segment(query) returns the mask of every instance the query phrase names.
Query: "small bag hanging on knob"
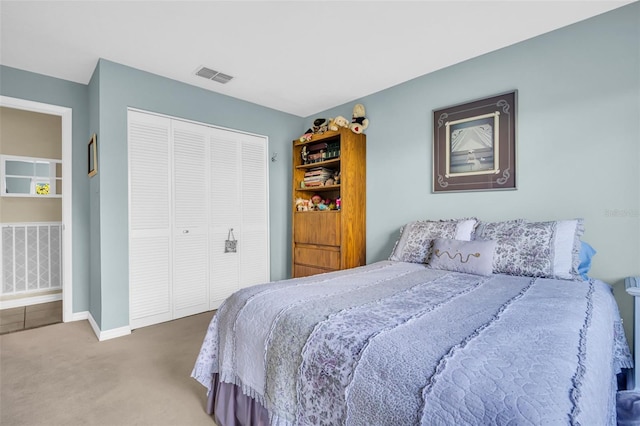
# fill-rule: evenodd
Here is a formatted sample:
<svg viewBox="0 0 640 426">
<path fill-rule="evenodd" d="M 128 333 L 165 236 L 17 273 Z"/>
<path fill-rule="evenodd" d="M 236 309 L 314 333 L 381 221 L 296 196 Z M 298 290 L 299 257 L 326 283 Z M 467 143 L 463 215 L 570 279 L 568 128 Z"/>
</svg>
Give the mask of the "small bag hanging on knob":
<svg viewBox="0 0 640 426">
<path fill-rule="evenodd" d="M 235 253 L 237 248 L 237 241 L 234 236 L 233 232 L 233 228 L 230 228 L 228 233 L 228 237 L 225 241 L 225 248 L 224 252 L 227 253 Z"/>
</svg>

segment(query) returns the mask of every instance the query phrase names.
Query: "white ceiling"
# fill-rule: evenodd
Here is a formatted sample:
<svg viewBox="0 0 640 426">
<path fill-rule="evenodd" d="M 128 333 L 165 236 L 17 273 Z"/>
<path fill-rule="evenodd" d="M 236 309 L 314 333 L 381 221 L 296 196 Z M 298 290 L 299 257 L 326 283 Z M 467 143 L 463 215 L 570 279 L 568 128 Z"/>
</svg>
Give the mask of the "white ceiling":
<svg viewBox="0 0 640 426">
<path fill-rule="evenodd" d="M 305 117 L 451 65 L 617 8 L 634 1 L 518 1 L 310 1 L 51 1 L 10 1 L 0 0 L 0 64 L 85 84 L 89 82 L 99 58 L 105 59 L 298 116 Z M 193 75 L 201 65 L 233 76 L 234 80 L 224 85 Z"/>
</svg>

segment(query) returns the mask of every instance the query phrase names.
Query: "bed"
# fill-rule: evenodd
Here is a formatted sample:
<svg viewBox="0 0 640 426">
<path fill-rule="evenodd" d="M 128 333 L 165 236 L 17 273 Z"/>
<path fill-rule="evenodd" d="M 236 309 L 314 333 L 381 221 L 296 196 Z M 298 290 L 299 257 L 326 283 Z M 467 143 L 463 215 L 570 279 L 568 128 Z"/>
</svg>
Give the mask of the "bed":
<svg viewBox="0 0 640 426">
<path fill-rule="evenodd" d="M 582 220 L 539 222 L 524 221 L 482 222 L 474 218 L 442 221 L 415 221 L 404 226 L 389 259 L 358 268 L 252 286 L 234 293 L 220 307 L 209 326 L 192 374 L 209 392 L 208 410 L 219 425 L 460 425 L 514 424 L 551 425 L 559 424 L 616 425 L 616 374 L 633 366 L 610 285 L 586 276 L 581 260 L 584 250 Z"/>
</svg>

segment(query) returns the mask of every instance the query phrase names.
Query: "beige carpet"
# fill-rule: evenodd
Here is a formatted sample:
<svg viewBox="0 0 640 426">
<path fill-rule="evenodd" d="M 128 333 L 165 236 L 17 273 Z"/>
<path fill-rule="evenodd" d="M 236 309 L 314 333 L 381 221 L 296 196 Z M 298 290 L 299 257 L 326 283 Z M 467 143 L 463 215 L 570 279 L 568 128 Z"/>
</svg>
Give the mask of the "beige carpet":
<svg viewBox="0 0 640 426">
<path fill-rule="evenodd" d="M 104 425 L 108 426 L 141 425 L 200 425 L 215 426 L 214 420 L 205 413 L 206 389 L 189 376 L 213 312 L 209 312 L 165 323 L 135 330 L 131 335 L 99 342 L 87 321 L 57 324 L 0 336 L 0 424 L 4 426 L 20 425 L 47 426 Z"/>
</svg>

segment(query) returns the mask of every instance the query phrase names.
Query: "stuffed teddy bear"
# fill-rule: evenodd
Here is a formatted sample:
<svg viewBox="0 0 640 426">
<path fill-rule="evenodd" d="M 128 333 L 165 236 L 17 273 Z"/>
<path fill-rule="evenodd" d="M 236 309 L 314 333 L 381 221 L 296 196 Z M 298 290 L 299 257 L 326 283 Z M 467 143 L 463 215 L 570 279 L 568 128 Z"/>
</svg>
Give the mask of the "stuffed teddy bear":
<svg viewBox="0 0 640 426">
<path fill-rule="evenodd" d="M 337 131 L 339 127 L 349 128 L 350 124 L 348 120 L 344 117 L 342 116 L 338 116 L 335 118 L 330 120 L 328 128 L 333 131 Z"/>
<path fill-rule="evenodd" d="M 368 127 L 369 121 L 365 116 L 365 110 L 364 105 L 360 104 L 356 104 L 353 109 L 352 120 L 350 128 L 354 133 L 359 134 L 361 133 Z"/>
</svg>

